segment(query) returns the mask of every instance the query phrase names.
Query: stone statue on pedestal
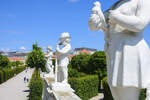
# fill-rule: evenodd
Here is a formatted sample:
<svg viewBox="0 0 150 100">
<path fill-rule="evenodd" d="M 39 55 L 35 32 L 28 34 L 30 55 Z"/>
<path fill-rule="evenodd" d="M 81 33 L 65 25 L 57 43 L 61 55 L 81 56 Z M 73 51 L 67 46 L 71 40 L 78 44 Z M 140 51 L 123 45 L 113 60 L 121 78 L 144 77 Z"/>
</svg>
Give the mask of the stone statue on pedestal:
<svg viewBox="0 0 150 100">
<path fill-rule="evenodd" d="M 68 55 L 69 55 L 71 51 L 70 38 L 71 38 L 69 34 L 70 33 L 62 33 L 61 38 L 59 39 L 61 42 L 57 44 L 56 53 L 56 59 L 55 74 L 55 83 L 52 84 L 52 89 L 56 91 L 60 91 L 64 92 L 67 91 L 74 92 L 74 91 L 70 86 L 68 83 L 68 69 L 67 67 L 69 63 L 69 60 Z"/>
<path fill-rule="evenodd" d="M 54 72 L 53 71 L 54 67 L 52 63 L 52 57 L 53 55 L 52 48 L 53 47 L 49 46 L 47 48 L 47 54 L 45 55 L 46 61 L 46 67 L 45 65 L 47 73 L 45 76 L 48 77 L 54 77 Z"/>
<path fill-rule="evenodd" d="M 68 79 L 68 68 L 67 67 L 69 63 L 69 59 L 68 56 L 71 51 L 70 38 L 71 38 L 69 34 L 70 33 L 62 33 L 62 35 L 60 39 L 61 43 L 58 44 L 56 50 L 57 54 L 60 56 L 59 59 L 58 69 L 58 73 L 57 78 L 58 76 L 57 81 L 60 82 L 67 83 Z M 61 44 L 63 47 L 60 49 Z"/>
<path fill-rule="evenodd" d="M 150 100 L 150 67 L 150 51 L 148 46 L 143 38 L 142 32 L 144 31 L 145 27 L 149 24 L 150 20 L 150 0 L 120 0 L 114 4 L 111 8 L 104 12 L 104 15 L 101 10 L 101 6 L 100 2 L 95 2 L 94 5 L 91 16 L 89 20 L 89 25 L 90 29 L 95 31 L 100 30 L 102 30 L 105 34 L 105 50 L 107 61 L 107 75 L 108 83 L 110 87 L 112 94 L 115 100 L 139 100 L 139 95 L 141 87 L 142 88 L 147 88 L 147 99 L 145 100 Z"/>
<path fill-rule="evenodd" d="M 54 77 L 52 78 L 44 78 L 44 85 L 43 96 L 43 100 L 81 100 L 80 97 L 79 97 L 74 93 L 75 91 L 73 90 L 68 82 L 68 69 L 67 67 L 69 63 L 68 55 L 69 55 L 71 51 L 70 38 L 71 38 L 69 34 L 70 33 L 62 33 L 60 40 L 61 42 L 58 44 L 57 45 L 56 51 L 55 68 L 55 79 Z"/>
</svg>

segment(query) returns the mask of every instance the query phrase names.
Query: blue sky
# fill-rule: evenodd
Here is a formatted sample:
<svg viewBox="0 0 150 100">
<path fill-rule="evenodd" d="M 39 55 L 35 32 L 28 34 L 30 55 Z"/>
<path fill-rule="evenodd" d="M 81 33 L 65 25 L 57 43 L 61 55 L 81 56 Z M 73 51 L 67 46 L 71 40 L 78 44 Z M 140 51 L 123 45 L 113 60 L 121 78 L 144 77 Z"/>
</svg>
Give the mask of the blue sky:
<svg viewBox="0 0 150 100">
<path fill-rule="evenodd" d="M 104 42 L 104 35 L 101 31 L 97 32 L 90 31 L 88 27 L 88 19 L 90 15 L 93 2 L 97 1 L 95 0 L 0 0 L 0 38 L 1 36 L 0 43 L 0 49 L 3 50 L 18 50 L 21 48 L 26 48 L 26 51 L 30 51 L 32 48 L 32 44 L 36 42 L 38 42 L 39 45 L 44 48 L 48 46 L 49 45 L 53 46 L 53 49 L 55 49 L 56 45 L 59 41 L 58 39 L 60 36 L 62 32 L 68 32 L 70 33 L 72 37 L 71 44 L 72 44 L 72 48 L 82 47 L 86 47 L 95 48 L 99 50 L 103 50 Z M 102 7 L 103 11 L 110 7 L 113 3 L 117 1 L 118 0 L 100 0 Z M 150 47 L 150 26 L 148 26 L 144 32 L 144 37 Z"/>
</svg>

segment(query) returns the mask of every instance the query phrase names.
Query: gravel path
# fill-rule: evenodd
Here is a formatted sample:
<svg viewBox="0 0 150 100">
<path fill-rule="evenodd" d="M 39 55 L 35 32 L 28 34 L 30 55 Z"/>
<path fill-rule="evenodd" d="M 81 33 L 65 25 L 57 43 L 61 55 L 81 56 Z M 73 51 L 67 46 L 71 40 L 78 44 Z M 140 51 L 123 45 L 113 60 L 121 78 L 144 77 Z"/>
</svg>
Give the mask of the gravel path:
<svg viewBox="0 0 150 100">
<path fill-rule="evenodd" d="M 28 69 L 27 73 L 24 71 L 12 78 L 2 84 L 0 84 L 0 100 L 27 100 L 28 98 L 29 92 L 29 88 L 27 87 L 29 82 L 28 83 L 26 82 L 25 84 L 24 80 L 24 76 L 26 76 L 30 79 L 32 75 L 33 69 Z"/>
</svg>

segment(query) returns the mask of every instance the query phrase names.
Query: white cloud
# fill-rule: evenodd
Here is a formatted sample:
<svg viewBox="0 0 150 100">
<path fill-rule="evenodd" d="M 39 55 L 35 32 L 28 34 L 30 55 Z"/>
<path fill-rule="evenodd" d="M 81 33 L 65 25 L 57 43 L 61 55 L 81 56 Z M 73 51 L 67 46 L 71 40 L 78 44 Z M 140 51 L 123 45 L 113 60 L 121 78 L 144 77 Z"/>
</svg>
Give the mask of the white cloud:
<svg viewBox="0 0 150 100">
<path fill-rule="evenodd" d="M 23 34 L 25 32 L 22 32 L 14 30 L 0 30 L 0 33 L 6 34 L 4 33 L 11 34 Z"/>
<path fill-rule="evenodd" d="M 21 49 L 19 50 L 23 50 L 23 51 L 27 49 L 23 46 L 19 48 Z"/>
<path fill-rule="evenodd" d="M 1 48 L 0 51 L 6 52 L 10 52 L 11 51 L 10 48 Z"/>
<path fill-rule="evenodd" d="M 81 0 L 68 0 L 69 2 L 74 3 L 79 1 Z"/>
</svg>

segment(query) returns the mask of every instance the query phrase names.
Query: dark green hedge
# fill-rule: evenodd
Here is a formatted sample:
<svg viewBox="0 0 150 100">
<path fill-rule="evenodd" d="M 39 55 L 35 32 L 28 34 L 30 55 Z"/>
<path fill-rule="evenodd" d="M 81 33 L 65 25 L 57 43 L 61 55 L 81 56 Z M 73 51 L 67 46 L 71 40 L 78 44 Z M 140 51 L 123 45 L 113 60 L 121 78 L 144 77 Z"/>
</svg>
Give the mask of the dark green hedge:
<svg viewBox="0 0 150 100">
<path fill-rule="evenodd" d="M 78 77 L 82 77 L 86 76 L 86 74 L 82 72 L 78 72 L 78 70 L 72 68 L 68 68 L 68 72 L 69 78 L 74 78 L 72 77 L 76 78 Z"/>
<path fill-rule="evenodd" d="M 76 94 L 83 100 L 89 100 L 89 98 L 90 98 L 97 95 L 98 93 L 99 80 L 97 75 L 89 75 L 91 76 L 87 76 L 79 78 L 69 78 L 69 83 L 73 89 L 74 89 Z"/>
<path fill-rule="evenodd" d="M 146 98 L 146 89 L 142 89 L 141 92 L 140 96 L 140 100 L 145 100 Z"/>
<path fill-rule="evenodd" d="M 114 100 L 111 93 L 109 86 L 107 82 L 107 77 L 106 77 L 102 80 L 103 86 L 104 96 L 104 100 Z"/>
<path fill-rule="evenodd" d="M 5 68 L 1 70 L 0 71 L 0 84 L 6 81 L 11 78 L 15 75 L 23 71 L 24 69 L 25 71 L 25 66 L 20 66 L 18 67 L 17 67 L 13 69 L 9 68 Z"/>
<path fill-rule="evenodd" d="M 33 72 L 32 77 L 29 84 L 30 92 L 29 96 L 29 100 L 42 100 L 42 96 L 43 86 L 43 81 L 40 77 L 40 73 L 38 73 L 38 77 L 39 76 L 37 80 L 36 79 L 36 70 L 34 70 L 34 74 Z M 40 72 L 40 71 L 39 70 L 39 72 Z"/>
<path fill-rule="evenodd" d="M 4 72 L 0 71 L 0 85 L 3 81 L 4 83 L 4 77 L 3 79 L 4 75 L 3 77 L 3 73 Z"/>
</svg>

